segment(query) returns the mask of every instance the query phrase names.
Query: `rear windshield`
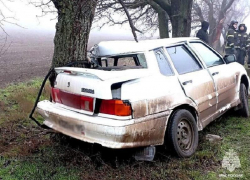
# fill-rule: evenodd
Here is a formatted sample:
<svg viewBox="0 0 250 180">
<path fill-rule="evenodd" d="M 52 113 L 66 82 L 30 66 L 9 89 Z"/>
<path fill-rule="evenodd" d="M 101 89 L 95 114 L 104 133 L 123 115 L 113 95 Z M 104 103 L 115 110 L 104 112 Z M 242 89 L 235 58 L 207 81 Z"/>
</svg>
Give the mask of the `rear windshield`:
<svg viewBox="0 0 250 180">
<path fill-rule="evenodd" d="M 98 64 L 101 66 L 97 67 L 96 68 L 96 69 L 107 70 L 119 70 L 132 69 L 136 69 L 147 68 L 147 66 L 146 59 L 144 54 L 133 54 L 131 55 L 124 55 L 107 57 L 97 58 Z"/>
</svg>

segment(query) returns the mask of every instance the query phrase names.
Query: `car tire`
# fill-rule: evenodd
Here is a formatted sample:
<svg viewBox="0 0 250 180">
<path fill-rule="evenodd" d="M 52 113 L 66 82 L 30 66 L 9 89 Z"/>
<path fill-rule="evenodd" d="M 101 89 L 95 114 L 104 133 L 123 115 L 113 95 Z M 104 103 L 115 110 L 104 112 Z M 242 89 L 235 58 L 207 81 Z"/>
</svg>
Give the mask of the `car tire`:
<svg viewBox="0 0 250 180">
<path fill-rule="evenodd" d="M 175 111 L 168 124 L 167 139 L 168 137 L 168 144 L 172 150 L 173 150 L 176 155 L 182 158 L 187 158 L 192 156 L 195 152 L 197 148 L 198 144 L 198 130 L 195 119 L 192 114 L 188 111 L 183 109 Z"/>
<path fill-rule="evenodd" d="M 240 115 L 244 117 L 249 117 L 249 111 L 248 98 L 248 94 L 247 89 L 245 85 L 246 84 L 241 83 L 240 86 L 240 95 L 241 107 L 238 111 L 239 115 Z"/>
</svg>

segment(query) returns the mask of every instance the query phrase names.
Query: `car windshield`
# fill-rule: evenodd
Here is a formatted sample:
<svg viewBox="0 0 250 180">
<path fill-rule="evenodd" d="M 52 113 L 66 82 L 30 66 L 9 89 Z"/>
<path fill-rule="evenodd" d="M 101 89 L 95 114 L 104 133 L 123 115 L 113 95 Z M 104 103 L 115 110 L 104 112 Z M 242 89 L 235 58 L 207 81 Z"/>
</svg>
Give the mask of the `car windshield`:
<svg viewBox="0 0 250 180">
<path fill-rule="evenodd" d="M 97 69 L 110 71 L 113 70 L 115 71 L 116 70 L 137 69 L 142 69 L 147 68 L 147 64 L 145 56 L 143 53 L 139 53 L 141 54 L 120 55 L 107 57 L 101 57 L 97 58 L 97 61 L 99 66 L 94 68 Z"/>
</svg>

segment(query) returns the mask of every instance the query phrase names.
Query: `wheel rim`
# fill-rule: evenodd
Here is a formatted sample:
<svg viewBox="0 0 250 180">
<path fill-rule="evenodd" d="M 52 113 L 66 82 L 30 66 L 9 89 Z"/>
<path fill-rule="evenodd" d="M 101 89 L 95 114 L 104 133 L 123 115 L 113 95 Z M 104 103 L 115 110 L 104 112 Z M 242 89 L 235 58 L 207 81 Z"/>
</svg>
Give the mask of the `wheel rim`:
<svg viewBox="0 0 250 180">
<path fill-rule="evenodd" d="M 177 132 L 177 136 L 178 144 L 180 148 L 182 151 L 186 151 L 190 149 L 192 145 L 193 141 L 193 137 L 194 135 L 192 127 L 189 122 L 185 119 L 183 119 L 179 122 Z"/>
</svg>

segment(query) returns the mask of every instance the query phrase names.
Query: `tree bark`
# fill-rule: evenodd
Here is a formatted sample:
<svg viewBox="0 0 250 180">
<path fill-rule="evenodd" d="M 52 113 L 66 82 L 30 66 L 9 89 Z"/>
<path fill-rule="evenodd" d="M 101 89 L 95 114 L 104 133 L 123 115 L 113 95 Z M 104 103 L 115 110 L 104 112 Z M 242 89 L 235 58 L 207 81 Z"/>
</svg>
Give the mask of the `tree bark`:
<svg viewBox="0 0 250 180">
<path fill-rule="evenodd" d="M 214 11 L 213 4 L 210 4 L 209 7 L 209 16 L 208 14 L 209 22 L 209 44 L 212 45 L 215 34 L 215 31 L 217 23 L 215 18 L 214 17 Z"/>
<path fill-rule="evenodd" d="M 170 17 L 172 25 L 173 33 L 172 32 L 172 37 L 189 37 L 191 32 L 191 12 L 192 8 L 193 0 L 171 0 L 171 15 Z"/>
<path fill-rule="evenodd" d="M 154 0 L 161 8 L 165 10 L 168 15 L 169 15 L 172 26 L 172 37 L 189 37 L 191 32 L 191 14 L 193 2 L 193 0 L 171 0 L 169 4 L 169 0 Z"/>
<path fill-rule="evenodd" d="M 56 25 L 56 32 L 54 40 L 54 54 L 52 62 L 52 67 L 58 67 L 63 66 L 68 63 L 74 61 L 87 61 L 87 47 L 88 41 L 93 19 L 94 18 L 95 10 L 97 4 L 97 0 L 52 0 L 55 6 L 58 11 L 58 21 Z"/>
<path fill-rule="evenodd" d="M 166 12 L 164 11 L 160 11 L 162 12 L 158 12 L 158 16 L 159 30 L 160 39 L 167 38 L 169 38 L 169 34 L 168 21 L 168 16 Z"/>
</svg>

